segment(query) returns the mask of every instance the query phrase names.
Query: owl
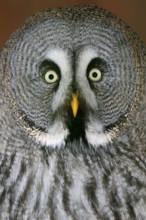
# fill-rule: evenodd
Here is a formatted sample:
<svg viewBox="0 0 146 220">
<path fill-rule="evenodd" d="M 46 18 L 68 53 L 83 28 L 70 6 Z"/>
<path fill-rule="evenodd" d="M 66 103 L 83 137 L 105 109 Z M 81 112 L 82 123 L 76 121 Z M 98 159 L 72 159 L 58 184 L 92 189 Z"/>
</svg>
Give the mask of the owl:
<svg viewBox="0 0 146 220">
<path fill-rule="evenodd" d="M 138 37 L 124 22 L 105 10 L 94 6 L 76 6 L 68 8 L 49 9 L 36 14 L 26 20 L 25 24 L 17 30 L 7 42 L 0 55 L 0 220 L 115 220 L 146 220 L 146 72 L 146 51 L 144 45 Z"/>
</svg>

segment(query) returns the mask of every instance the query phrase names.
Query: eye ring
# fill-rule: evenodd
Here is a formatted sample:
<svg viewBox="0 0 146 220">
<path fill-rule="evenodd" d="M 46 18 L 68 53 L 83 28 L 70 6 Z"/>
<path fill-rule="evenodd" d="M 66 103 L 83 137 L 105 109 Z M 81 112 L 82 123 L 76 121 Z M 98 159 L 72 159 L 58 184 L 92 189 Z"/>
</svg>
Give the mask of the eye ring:
<svg viewBox="0 0 146 220">
<path fill-rule="evenodd" d="M 46 83 L 51 83 L 49 84 L 54 83 L 59 80 L 59 76 L 56 71 L 55 71 L 51 69 L 47 71 L 46 72 L 44 75 L 44 79 Z"/>
<path fill-rule="evenodd" d="M 89 72 L 88 77 L 90 81 L 97 82 L 101 81 L 102 77 L 102 72 L 97 68 L 92 68 Z"/>
</svg>

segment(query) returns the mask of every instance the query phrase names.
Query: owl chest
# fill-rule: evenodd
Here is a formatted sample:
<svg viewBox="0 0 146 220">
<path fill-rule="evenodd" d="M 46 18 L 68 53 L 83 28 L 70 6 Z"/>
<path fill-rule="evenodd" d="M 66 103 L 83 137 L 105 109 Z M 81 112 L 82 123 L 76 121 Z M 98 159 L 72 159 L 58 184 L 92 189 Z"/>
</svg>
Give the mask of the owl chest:
<svg viewBox="0 0 146 220">
<path fill-rule="evenodd" d="M 5 215 L 9 219 L 61 219 L 65 220 L 72 219 L 124 219 L 138 219 L 136 216 L 146 217 L 146 213 L 145 211 L 146 205 L 144 201 L 146 194 L 145 173 L 140 170 L 136 165 L 136 164 L 126 169 L 126 166 L 122 165 L 114 169 L 105 165 L 98 161 L 92 160 L 92 158 L 84 158 L 81 156 L 75 157 L 71 154 L 62 155 L 52 154 L 50 157 L 27 159 L 18 155 L 14 155 L 10 158 L 3 156 L 1 165 L 0 184 L 0 203 L 1 219 L 5 219 Z"/>
</svg>

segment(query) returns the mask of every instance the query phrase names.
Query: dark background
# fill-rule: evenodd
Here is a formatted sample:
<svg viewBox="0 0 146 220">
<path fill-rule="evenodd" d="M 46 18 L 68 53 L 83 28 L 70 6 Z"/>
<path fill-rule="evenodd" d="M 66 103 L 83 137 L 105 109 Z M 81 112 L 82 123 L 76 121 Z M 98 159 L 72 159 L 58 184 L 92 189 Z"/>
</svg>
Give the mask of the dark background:
<svg viewBox="0 0 146 220">
<path fill-rule="evenodd" d="M 0 0 L 0 48 L 3 47 L 6 41 L 10 36 L 12 32 L 13 32 L 23 23 L 24 23 L 25 18 L 43 9 L 64 6 L 68 6 L 81 4 L 84 5 L 94 4 L 100 7 L 102 7 L 114 13 L 132 27 L 134 30 L 141 38 L 144 42 L 146 45 L 146 30 L 145 26 L 146 20 L 146 0 L 75 0 L 69 0 L 71 1 L 63 0 L 54 0 L 56 1 L 50 0 Z"/>
</svg>

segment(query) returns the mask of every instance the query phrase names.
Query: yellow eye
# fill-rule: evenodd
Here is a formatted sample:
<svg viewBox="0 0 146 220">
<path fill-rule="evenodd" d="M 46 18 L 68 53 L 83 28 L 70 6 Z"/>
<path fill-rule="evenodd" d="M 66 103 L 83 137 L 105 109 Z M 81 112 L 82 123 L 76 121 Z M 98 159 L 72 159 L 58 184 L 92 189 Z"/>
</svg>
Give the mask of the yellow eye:
<svg viewBox="0 0 146 220">
<path fill-rule="evenodd" d="M 97 82 L 101 80 L 102 78 L 102 74 L 100 70 L 96 68 L 94 68 L 90 70 L 88 76 L 88 78 L 92 81 Z"/>
<path fill-rule="evenodd" d="M 57 73 L 53 70 L 49 70 L 44 74 L 44 78 L 47 83 L 53 83 L 57 81 L 58 81 L 59 77 Z"/>
</svg>

